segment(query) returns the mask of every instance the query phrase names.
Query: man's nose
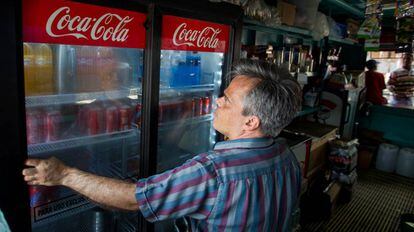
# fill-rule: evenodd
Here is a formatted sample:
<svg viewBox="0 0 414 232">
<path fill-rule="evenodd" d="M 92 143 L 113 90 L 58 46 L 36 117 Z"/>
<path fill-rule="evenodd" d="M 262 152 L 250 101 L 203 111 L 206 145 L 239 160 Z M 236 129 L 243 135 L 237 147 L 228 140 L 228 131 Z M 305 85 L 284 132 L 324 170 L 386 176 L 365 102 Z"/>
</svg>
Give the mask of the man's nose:
<svg viewBox="0 0 414 232">
<path fill-rule="evenodd" d="M 216 99 L 216 103 L 217 107 L 220 107 L 222 102 L 222 98 L 224 97 L 221 97 Z"/>
</svg>

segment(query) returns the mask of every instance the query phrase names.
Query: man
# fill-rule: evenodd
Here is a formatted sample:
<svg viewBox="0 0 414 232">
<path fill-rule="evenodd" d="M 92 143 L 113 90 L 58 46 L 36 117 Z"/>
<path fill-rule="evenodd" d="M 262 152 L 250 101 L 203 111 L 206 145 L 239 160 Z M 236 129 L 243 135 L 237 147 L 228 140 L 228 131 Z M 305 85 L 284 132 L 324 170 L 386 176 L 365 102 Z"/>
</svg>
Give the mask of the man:
<svg viewBox="0 0 414 232">
<path fill-rule="evenodd" d="M 24 179 L 31 185 L 63 185 L 73 189 L 98 203 L 112 207 L 130 210 L 140 210 L 144 217 L 151 222 L 187 216 L 191 221 L 192 231 L 222 231 L 226 230 L 245 231 L 289 231 L 289 217 L 298 200 L 301 180 L 299 164 L 282 139 L 274 139 L 280 132 L 295 116 L 301 105 L 301 93 L 299 84 L 291 78 L 287 70 L 283 70 L 272 64 L 255 61 L 244 61 L 239 63 L 229 75 L 232 80 L 222 97 L 218 98 L 213 124 L 215 129 L 230 139 L 217 143 L 212 151 L 198 155 L 186 162 L 181 166 L 163 173 L 139 180 L 136 184 L 128 183 L 91 174 L 66 166 L 55 158 L 45 160 L 29 159 L 26 164 L 33 167 L 23 170 Z"/>
<path fill-rule="evenodd" d="M 412 65 L 413 57 L 412 53 L 404 53 L 402 56 L 402 67 L 392 72 L 391 72 L 389 81 L 388 82 L 389 87 L 390 85 L 390 90 L 398 97 L 404 97 L 411 96 L 414 85 L 414 70 L 411 69 Z"/>
<path fill-rule="evenodd" d="M 366 96 L 366 101 L 379 105 L 387 103 L 387 99 L 382 96 L 382 90 L 386 88 L 384 79 L 384 75 L 378 72 L 376 72 L 377 68 L 377 61 L 372 59 L 366 62 L 366 68 L 369 70 L 365 72 L 365 84 L 367 89 Z"/>
</svg>

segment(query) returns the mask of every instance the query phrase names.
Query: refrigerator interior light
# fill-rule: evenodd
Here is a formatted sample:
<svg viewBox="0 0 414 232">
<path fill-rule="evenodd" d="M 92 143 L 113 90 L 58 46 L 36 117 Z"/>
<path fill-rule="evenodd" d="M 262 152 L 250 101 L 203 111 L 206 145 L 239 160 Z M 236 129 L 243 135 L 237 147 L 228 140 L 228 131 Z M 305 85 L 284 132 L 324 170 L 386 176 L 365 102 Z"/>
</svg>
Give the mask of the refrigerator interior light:
<svg viewBox="0 0 414 232">
<path fill-rule="evenodd" d="M 129 96 L 127 97 L 133 100 L 137 100 L 138 98 L 138 89 L 136 88 L 131 88 L 129 91 Z"/>
<path fill-rule="evenodd" d="M 138 95 L 129 95 L 128 98 L 133 100 L 137 100 L 138 99 Z"/>
<path fill-rule="evenodd" d="M 84 100 L 80 100 L 75 103 L 77 104 L 89 104 L 97 100 L 95 99 L 88 99 Z"/>
</svg>

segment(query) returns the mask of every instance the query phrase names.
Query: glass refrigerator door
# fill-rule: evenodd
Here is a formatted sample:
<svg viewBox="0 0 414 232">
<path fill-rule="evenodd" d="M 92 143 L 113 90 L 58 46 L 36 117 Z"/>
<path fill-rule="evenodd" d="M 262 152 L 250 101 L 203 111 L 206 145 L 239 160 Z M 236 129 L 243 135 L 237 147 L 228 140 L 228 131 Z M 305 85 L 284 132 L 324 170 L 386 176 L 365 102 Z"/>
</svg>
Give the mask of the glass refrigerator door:
<svg viewBox="0 0 414 232">
<path fill-rule="evenodd" d="M 146 16 L 141 13 L 57 0 L 23 0 L 24 77 L 26 100 L 26 120 L 28 156 L 41 159 L 55 156 L 70 166 L 99 175 L 133 181 L 139 172 L 141 91 L 141 83 L 143 67 L 143 50 L 145 43 L 145 30 L 143 26 Z M 104 210 L 84 197 L 65 187 L 30 186 L 30 201 L 33 231 L 136 231 L 137 221 L 137 213 L 120 213 L 116 211 Z"/>
<path fill-rule="evenodd" d="M 216 141 L 216 133 L 213 127 L 213 108 L 220 91 L 224 59 L 224 55 L 228 46 L 229 26 L 202 21 L 172 16 L 164 16 L 162 33 L 160 75 L 159 129 L 158 138 L 158 154 L 157 171 L 161 172 L 176 167 L 197 154 L 211 150 Z M 156 225 L 156 231 L 170 231 L 174 229 L 174 222 L 163 222 Z"/>
</svg>

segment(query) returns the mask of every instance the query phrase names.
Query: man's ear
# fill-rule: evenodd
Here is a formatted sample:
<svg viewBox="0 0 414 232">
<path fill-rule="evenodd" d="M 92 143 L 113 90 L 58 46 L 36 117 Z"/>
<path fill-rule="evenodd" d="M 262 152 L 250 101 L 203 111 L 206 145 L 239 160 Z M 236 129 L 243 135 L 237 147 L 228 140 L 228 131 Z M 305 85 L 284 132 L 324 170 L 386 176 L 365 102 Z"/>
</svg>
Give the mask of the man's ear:
<svg viewBox="0 0 414 232">
<path fill-rule="evenodd" d="M 244 125 L 244 129 L 248 131 L 254 131 L 260 129 L 261 122 L 259 118 L 256 116 L 248 116 L 246 120 Z"/>
</svg>

